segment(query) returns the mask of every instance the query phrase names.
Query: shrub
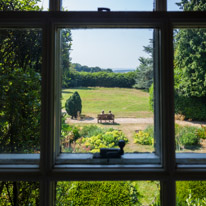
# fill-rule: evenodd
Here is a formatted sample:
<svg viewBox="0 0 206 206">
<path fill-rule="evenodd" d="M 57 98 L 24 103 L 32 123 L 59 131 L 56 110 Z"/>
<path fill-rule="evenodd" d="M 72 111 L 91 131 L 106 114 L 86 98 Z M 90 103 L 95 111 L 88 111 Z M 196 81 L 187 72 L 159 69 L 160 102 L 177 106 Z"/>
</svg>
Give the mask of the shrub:
<svg viewBox="0 0 206 206">
<path fill-rule="evenodd" d="M 201 125 L 201 128 L 197 129 L 197 136 L 201 139 L 206 139 L 206 126 Z"/>
<path fill-rule="evenodd" d="M 82 102 L 79 94 L 77 93 L 79 92 L 74 92 L 74 94 L 67 99 L 65 105 L 66 113 L 67 111 L 68 115 L 72 116 L 72 120 L 74 116 L 76 119 L 77 117 L 77 113 L 80 112 L 81 114 L 82 108 Z"/>
<path fill-rule="evenodd" d="M 189 97 L 181 96 L 176 93 L 175 96 L 175 113 L 178 114 L 184 115 L 186 119 L 199 120 L 206 120 L 206 105 L 205 107 L 206 100 L 205 98 L 191 97 Z"/>
<path fill-rule="evenodd" d="M 61 146 L 62 144 L 63 148 L 68 147 L 70 148 L 71 147 L 71 143 L 75 142 L 79 137 L 80 139 L 79 128 L 75 126 L 69 125 L 66 123 L 65 122 L 66 119 L 64 115 L 62 118 L 61 131 Z"/>
<path fill-rule="evenodd" d="M 175 136 L 176 134 L 176 143 L 184 146 L 187 147 L 195 146 L 199 144 L 200 142 L 200 140 L 197 134 L 197 129 L 196 127 L 184 126 L 185 127 L 176 125 Z"/>
<path fill-rule="evenodd" d="M 134 143 L 136 143 L 144 145 L 153 145 L 153 140 L 154 138 L 147 132 L 143 131 L 139 131 L 139 132 L 135 134 L 134 138 L 134 140 L 135 138 Z"/>
<path fill-rule="evenodd" d="M 111 128 L 107 129 L 108 128 L 102 128 L 95 125 L 87 125 L 85 126 L 81 129 L 80 134 L 82 137 L 86 137 L 97 136 L 98 134 L 102 134 L 108 131 L 112 131 L 115 129 Z"/>
<path fill-rule="evenodd" d="M 205 121 L 206 119 L 206 105 L 205 107 L 206 101 L 206 97 L 192 97 L 182 96 L 175 92 L 175 100 L 174 98 L 175 104 L 175 114 L 177 114 L 181 116 L 184 116 L 185 119 L 190 119 L 194 120 Z M 153 85 L 152 85 L 149 90 L 149 104 L 151 109 L 153 110 L 154 102 Z"/>
<path fill-rule="evenodd" d="M 102 148 L 113 148 L 118 147 L 118 144 L 119 140 L 124 140 L 127 144 L 128 140 L 125 136 L 121 131 L 114 130 L 112 131 L 107 131 L 106 133 L 102 133 L 95 136 L 87 137 L 83 137 L 77 140 L 76 142 L 76 146 L 75 148 L 76 152 L 93 152 L 91 153 L 99 152 L 99 149 Z"/>
<path fill-rule="evenodd" d="M 77 181 L 73 182 L 58 182 L 57 187 L 57 197 L 56 204 L 57 206 L 68 205 L 73 205 L 75 206 L 80 205 L 84 206 L 85 205 L 109 205 L 116 206 L 135 205 L 139 205 L 139 200 L 138 200 L 140 196 L 135 186 L 133 186 L 132 182 L 128 181 L 123 181 L 125 182 L 119 181 L 120 182 L 112 181 Z"/>
<path fill-rule="evenodd" d="M 206 189 L 205 191 L 206 185 L 206 181 L 177 181 L 176 186 L 177 202 L 180 204 L 177 204 L 181 206 L 185 205 L 189 205 L 185 203 L 187 202 L 186 201 L 190 195 L 192 195 L 191 196 L 193 200 L 198 199 L 202 199 L 206 197 Z"/>
</svg>

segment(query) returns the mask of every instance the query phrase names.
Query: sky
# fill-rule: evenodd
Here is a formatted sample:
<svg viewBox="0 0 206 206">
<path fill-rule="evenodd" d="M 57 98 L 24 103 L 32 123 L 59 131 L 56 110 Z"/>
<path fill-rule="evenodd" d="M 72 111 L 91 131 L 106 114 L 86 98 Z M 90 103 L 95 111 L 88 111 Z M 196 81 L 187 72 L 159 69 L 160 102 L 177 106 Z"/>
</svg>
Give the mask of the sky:
<svg viewBox="0 0 206 206">
<path fill-rule="evenodd" d="M 121 69 L 136 69 L 139 65 L 139 57 L 149 57 L 143 50 L 143 46 L 149 46 L 149 39 L 152 39 L 153 33 L 153 29 L 81 29 L 71 30 L 72 36 L 72 49 L 70 53 L 71 60 L 73 63 L 77 63 L 91 67 L 97 66 L 102 68 Z M 97 11 L 97 8 L 102 7 L 110 8 L 112 12 L 113 11 L 153 11 L 153 0 L 62 0 L 62 5 L 64 10 L 73 11 Z M 178 7 L 174 3 L 180 0 L 168 0 L 168 11 L 178 11 Z M 46 11 L 48 7 L 48 0 L 44 0 L 39 4 L 43 6 Z"/>
</svg>

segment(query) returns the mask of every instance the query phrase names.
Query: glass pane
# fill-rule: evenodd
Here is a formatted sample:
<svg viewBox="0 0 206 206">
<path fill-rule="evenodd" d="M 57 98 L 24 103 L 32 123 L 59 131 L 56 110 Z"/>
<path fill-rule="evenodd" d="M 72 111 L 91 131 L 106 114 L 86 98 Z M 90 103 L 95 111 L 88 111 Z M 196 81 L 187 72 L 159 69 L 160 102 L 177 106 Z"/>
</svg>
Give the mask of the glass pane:
<svg viewBox="0 0 206 206">
<path fill-rule="evenodd" d="M 31 0 L 27 1 L 13 0 L 2 0 L 0 6 L 0 11 L 39 11 L 48 10 L 48 4 L 49 0 Z"/>
<path fill-rule="evenodd" d="M 39 153 L 40 149 L 40 106 L 41 102 L 40 98 L 41 88 L 41 76 L 42 54 L 42 33 L 41 29 L 1 29 L 0 32 L 0 103 L 0 153 Z"/>
<path fill-rule="evenodd" d="M 119 140 L 124 140 L 126 144 L 124 149 L 126 153 L 133 152 L 154 152 L 154 145 L 153 94 L 153 29 L 89 29 L 85 30 L 81 29 L 60 29 L 61 41 L 61 56 L 62 78 L 62 97 L 61 101 L 62 109 L 62 129 L 61 144 L 62 152 L 83 153 L 88 152 L 95 153 L 100 151 L 100 148 L 119 148 L 118 145 Z"/>
<path fill-rule="evenodd" d="M 69 205 L 129 205 L 133 206 L 138 205 L 160 205 L 160 185 L 158 181 L 94 181 L 76 181 L 72 182 L 58 182 L 56 189 L 56 206 Z"/>
<path fill-rule="evenodd" d="M 206 185 L 206 181 L 177 181 L 176 184 L 176 205 L 181 206 L 205 206 L 206 204 L 206 189 L 205 191 Z"/>
<path fill-rule="evenodd" d="M 79 1 L 73 0 L 62 0 L 62 10 L 71 11 L 98 11 L 98 8 L 108 8 L 112 11 L 153 11 L 153 0 L 145 0 L 147 1 L 141 0 L 111 0 L 100 0 L 77 0 Z"/>
<path fill-rule="evenodd" d="M 39 6 L 41 10 L 46 11 L 50 10 L 49 9 L 49 0 L 39 0 L 37 5 Z"/>
<path fill-rule="evenodd" d="M 187 1 L 179 0 L 166 0 L 168 1 L 167 3 L 168 7 L 168 11 L 206 11 L 206 2 L 203 0 L 198 1 L 194 1 L 186 0 Z"/>
<path fill-rule="evenodd" d="M 7 181 L 9 182 L 0 181 L 0 205 L 5 206 L 10 205 L 14 205 L 29 206 L 40 205 L 39 182 L 15 182 Z"/>
<path fill-rule="evenodd" d="M 205 60 L 206 54 L 206 29 L 176 29 L 174 32 L 174 66 L 175 94 L 175 127 L 176 149 L 177 152 L 185 152 L 202 153 L 206 153 L 206 85 L 206 64 Z"/>
</svg>

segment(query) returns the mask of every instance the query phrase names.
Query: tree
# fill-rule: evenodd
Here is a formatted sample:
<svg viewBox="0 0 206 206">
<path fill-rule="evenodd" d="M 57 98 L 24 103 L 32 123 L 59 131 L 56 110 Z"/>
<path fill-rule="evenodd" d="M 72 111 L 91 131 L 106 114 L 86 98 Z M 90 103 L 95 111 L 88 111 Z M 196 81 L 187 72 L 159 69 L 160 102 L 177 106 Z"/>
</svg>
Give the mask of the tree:
<svg viewBox="0 0 206 206">
<path fill-rule="evenodd" d="M 79 94 L 77 93 L 79 92 L 75 92 L 69 99 L 68 98 L 65 104 L 65 108 L 68 114 L 72 116 L 72 120 L 74 116 L 76 119 L 77 117 L 78 111 L 81 115 L 82 107 L 82 102 Z"/>
<path fill-rule="evenodd" d="M 178 94 L 189 97 L 206 97 L 206 60 L 205 62 L 206 54 L 206 29 L 196 28 L 198 29 L 185 29 L 177 30 L 175 36 L 175 40 L 174 44 L 175 48 L 174 61 L 175 83 L 175 88 Z M 186 11 L 206 11 L 206 2 L 202 0 L 183 0 L 179 3 L 176 4 Z"/>
<path fill-rule="evenodd" d="M 202 28 L 190 28 L 188 29 L 180 29 L 175 31 L 174 44 L 175 49 L 174 58 L 174 66 L 175 94 L 175 112 L 183 115 L 187 118 L 199 120 L 205 120 L 206 114 L 205 101 L 206 103 L 206 60 L 205 62 L 206 54 L 206 29 Z M 201 0 L 183 0 L 179 3 L 176 4 L 186 11 L 206 11 L 206 2 Z"/>
<path fill-rule="evenodd" d="M 62 87 L 64 88 L 68 88 L 70 84 L 72 73 L 73 72 L 71 68 L 70 61 L 71 61 L 70 54 L 70 53 L 72 42 L 71 32 L 70 29 L 66 28 L 67 29 L 62 29 L 60 33 L 61 41 L 61 58 L 62 76 Z"/>
<path fill-rule="evenodd" d="M 149 89 L 153 82 L 153 57 L 152 59 L 153 53 L 152 40 L 150 40 L 150 44 L 148 46 L 144 46 L 144 51 L 151 56 L 147 58 L 143 57 L 141 57 L 139 58 L 140 64 L 136 71 L 136 76 L 135 80 L 136 82 L 134 86 L 133 86 L 134 88 L 143 89 L 149 90 Z"/>
</svg>

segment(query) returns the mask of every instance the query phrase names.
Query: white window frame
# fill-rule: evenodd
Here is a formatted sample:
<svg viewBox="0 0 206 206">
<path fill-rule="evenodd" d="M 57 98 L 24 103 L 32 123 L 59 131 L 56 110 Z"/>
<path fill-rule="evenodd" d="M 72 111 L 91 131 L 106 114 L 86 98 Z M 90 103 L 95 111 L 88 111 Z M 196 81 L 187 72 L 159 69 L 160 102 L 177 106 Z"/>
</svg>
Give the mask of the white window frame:
<svg viewBox="0 0 206 206">
<path fill-rule="evenodd" d="M 40 181 L 40 206 L 55 205 L 55 181 L 91 180 L 156 180 L 161 182 L 161 205 L 175 206 L 175 182 L 181 180 L 206 180 L 205 171 L 206 173 L 206 166 L 204 158 L 200 164 L 189 164 L 183 156 L 183 161 L 176 162 L 175 155 L 174 124 L 174 94 L 173 90 L 174 86 L 173 81 L 173 29 L 177 27 L 206 27 L 206 12 L 166 12 L 166 0 L 157 0 L 156 5 L 157 8 L 155 12 L 121 12 L 107 13 L 85 12 L 69 12 L 71 13 L 60 12 L 60 1 L 56 0 L 50 0 L 50 12 L 0 12 L 0 27 L 33 27 L 40 26 L 43 30 L 43 43 L 42 102 L 41 131 L 41 143 L 40 165 L 36 167 L 35 161 L 31 164 L 32 159 L 28 158 L 28 162 L 24 164 L 16 164 L 13 162 L 6 165 L 6 158 L 1 155 L 0 168 L 0 181 Z M 162 110 L 159 115 L 161 120 L 160 128 L 162 137 L 162 164 L 160 168 L 153 165 L 149 167 L 132 167 L 128 168 L 123 166 L 106 168 L 99 165 L 88 167 L 65 165 L 56 166 L 56 156 L 59 150 L 55 146 L 56 117 L 58 116 L 55 111 L 56 106 L 55 99 L 56 99 L 55 92 L 55 64 L 57 63 L 55 54 L 56 42 L 56 26 L 75 23 L 75 25 L 79 24 L 80 27 L 86 23 L 95 24 L 95 19 L 102 19 L 102 23 L 108 23 L 108 19 L 111 17 L 117 21 L 126 21 L 129 19 L 137 25 L 158 26 L 161 24 L 161 58 L 159 63 L 162 68 L 159 75 L 159 80 L 161 84 L 160 98 L 162 106 Z M 26 157 L 18 157 L 25 161 Z M 101 24 L 98 20 L 97 25 Z"/>
</svg>

